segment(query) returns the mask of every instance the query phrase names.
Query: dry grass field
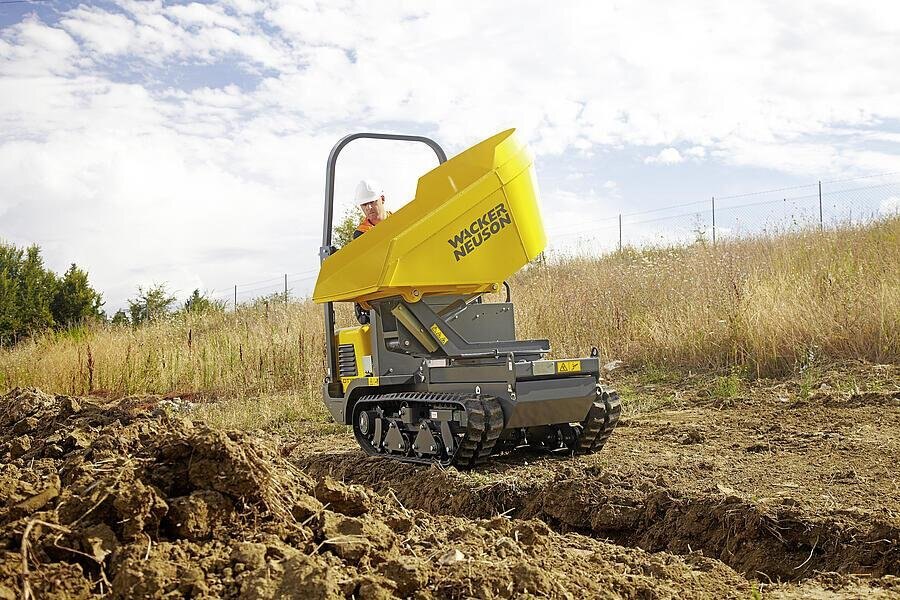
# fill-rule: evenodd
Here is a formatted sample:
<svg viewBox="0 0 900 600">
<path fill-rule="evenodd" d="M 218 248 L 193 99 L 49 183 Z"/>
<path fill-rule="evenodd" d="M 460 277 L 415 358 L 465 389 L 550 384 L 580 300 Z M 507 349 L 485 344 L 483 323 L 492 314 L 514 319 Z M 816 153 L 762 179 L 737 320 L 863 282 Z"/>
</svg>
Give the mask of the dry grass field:
<svg viewBox="0 0 900 600">
<path fill-rule="evenodd" d="M 879 363 L 900 359 L 900 219 L 893 219 L 867 228 L 798 233 L 719 243 L 616 253 L 601 259 L 576 259 L 523 273 L 516 283 L 518 325 L 522 335 L 548 335 L 560 355 L 579 353 L 595 343 L 609 359 L 620 359 L 629 365 L 697 369 L 736 369 L 752 376 L 790 374 L 814 362 L 857 357 Z"/>
<path fill-rule="evenodd" d="M 557 356 L 583 355 L 595 344 L 606 361 L 621 360 L 628 368 L 713 370 L 751 377 L 791 374 L 821 362 L 849 359 L 888 362 L 900 361 L 900 218 L 867 227 L 787 234 L 772 237 L 665 249 L 627 250 L 598 259 L 563 259 L 526 269 L 511 280 L 519 337 L 548 337 Z M 0 353 L 0 388 L 32 385 L 62 393 L 119 397 L 140 393 L 196 395 L 212 398 L 244 398 L 281 394 L 317 399 L 324 369 L 320 310 L 308 300 L 284 304 L 273 302 L 243 306 L 234 312 L 199 315 L 182 314 L 136 329 L 108 325 L 35 337 Z M 349 307 L 343 306 L 338 319 L 350 325 Z"/>
</svg>

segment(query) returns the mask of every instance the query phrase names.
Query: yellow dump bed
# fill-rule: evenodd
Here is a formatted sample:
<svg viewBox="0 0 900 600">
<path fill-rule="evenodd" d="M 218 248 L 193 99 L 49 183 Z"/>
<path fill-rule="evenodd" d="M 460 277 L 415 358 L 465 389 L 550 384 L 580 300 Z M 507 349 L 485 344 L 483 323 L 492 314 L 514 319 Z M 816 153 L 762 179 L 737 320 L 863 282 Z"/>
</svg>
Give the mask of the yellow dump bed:
<svg viewBox="0 0 900 600">
<path fill-rule="evenodd" d="M 537 256 L 545 248 L 546 240 L 538 205 L 538 193 L 531 154 L 510 129 L 477 144 L 419 178 L 415 198 L 387 219 L 324 260 L 312 295 L 315 302 L 344 301 L 364 301 L 399 295 L 412 302 L 430 294 L 473 293 L 486 291 L 509 277 Z"/>
</svg>

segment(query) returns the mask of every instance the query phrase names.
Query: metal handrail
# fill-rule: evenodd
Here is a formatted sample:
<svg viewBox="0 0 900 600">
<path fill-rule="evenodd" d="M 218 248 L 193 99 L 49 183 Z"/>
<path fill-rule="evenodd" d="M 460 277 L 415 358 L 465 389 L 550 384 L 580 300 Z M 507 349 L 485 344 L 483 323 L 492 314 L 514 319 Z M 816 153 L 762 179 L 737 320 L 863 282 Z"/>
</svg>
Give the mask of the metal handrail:
<svg viewBox="0 0 900 600">
<path fill-rule="evenodd" d="M 337 142 L 329 154 L 326 172 L 325 212 L 322 247 L 320 251 L 320 259 L 324 260 L 330 253 L 332 237 L 334 197 L 335 172 L 337 159 L 340 153 L 349 142 L 361 138 L 419 142 L 428 145 L 436 154 L 441 165 L 448 160 L 445 153 L 438 143 L 428 137 L 396 134 L 361 132 L 348 135 Z"/>
</svg>

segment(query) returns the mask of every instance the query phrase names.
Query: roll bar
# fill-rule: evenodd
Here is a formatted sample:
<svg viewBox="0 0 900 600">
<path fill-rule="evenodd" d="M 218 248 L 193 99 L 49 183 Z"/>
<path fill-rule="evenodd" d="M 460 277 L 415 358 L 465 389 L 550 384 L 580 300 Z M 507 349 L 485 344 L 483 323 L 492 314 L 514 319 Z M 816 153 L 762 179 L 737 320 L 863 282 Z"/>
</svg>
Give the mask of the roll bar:
<svg viewBox="0 0 900 600">
<path fill-rule="evenodd" d="M 427 137 L 396 134 L 361 132 L 348 135 L 337 142 L 330 152 L 328 159 L 326 173 L 325 206 L 325 214 L 323 228 L 322 248 L 320 250 L 320 259 L 324 260 L 331 253 L 330 249 L 332 237 L 335 173 L 337 160 L 340 153 L 349 142 L 360 138 L 418 142 L 428 145 L 438 157 L 439 163 L 443 164 L 447 159 L 445 152 L 436 142 Z"/>
<path fill-rule="evenodd" d="M 347 135 L 338 141 L 331 150 L 327 161 L 324 215 L 322 243 L 319 251 L 320 263 L 333 253 L 331 246 L 332 238 L 335 173 L 338 156 L 345 146 L 354 140 L 362 138 L 401 141 L 407 141 L 423 143 L 430 147 L 436 154 L 440 164 L 447 161 L 446 154 L 437 142 L 427 137 L 410 135 L 364 132 L 360 132 Z M 334 346 L 334 318 L 333 303 L 329 302 L 324 304 L 324 317 L 327 363 L 326 382 L 335 382 L 336 365 L 335 360 L 336 353 Z"/>
</svg>

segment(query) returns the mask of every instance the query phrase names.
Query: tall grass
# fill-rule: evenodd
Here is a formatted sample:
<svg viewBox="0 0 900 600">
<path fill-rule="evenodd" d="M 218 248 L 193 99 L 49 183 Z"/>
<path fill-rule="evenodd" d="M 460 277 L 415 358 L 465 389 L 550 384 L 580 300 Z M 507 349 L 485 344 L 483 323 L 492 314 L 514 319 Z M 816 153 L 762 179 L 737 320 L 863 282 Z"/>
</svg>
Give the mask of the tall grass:
<svg viewBox="0 0 900 600">
<path fill-rule="evenodd" d="M 556 357 L 582 355 L 596 344 L 605 360 L 621 359 L 628 364 L 697 368 L 736 368 L 760 375 L 774 375 L 800 369 L 814 361 L 857 358 L 878 362 L 900 362 L 900 218 L 863 228 L 789 234 L 709 245 L 625 251 L 598 259 L 570 258 L 531 267 L 512 279 L 519 337 L 549 337 Z M 307 300 L 288 304 L 259 304 L 228 313 L 183 314 L 138 328 L 106 326 L 34 337 L 0 353 L 0 386 L 36 385 L 59 393 L 125 395 L 139 393 L 194 392 L 210 396 L 241 397 L 278 393 L 318 396 L 325 365 L 320 309 Z M 339 311 L 339 321 L 350 323 L 348 305 Z"/>
<path fill-rule="evenodd" d="M 856 358 L 879 362 L 896 362 L 900 357 L 900 219 L 895 218 L 866 227 L 820 232 L 801 232 L 725 242 L 714 246 L 703 243 L 682 247 L 624 251 L 599 259 L 571 259 L 530 269 L 518 278 L 515 298 L 520 335 L 550 337 L 559 356 L 583 353 L 593 344 L 609 359 L 621 359 L 632 364 L 663 364 L 693 368 L 739 367 L 760 375 L 775 375 L 798 369 L 816 360 Z"/>
<path fill-rule="evenodd" d="M 58 392 L 75 394 L 96 393 L 117 396 L 142 393 L 198 393 L 209 396 L 233 396 L 259 395 L 285 391 L 317 395 L 324 370 L 323 335 L 320 310 L 310 302 L 286 304 L 276 303 L 247 306 L 230 313 L 213 312 L 199 315 L 184 313 L 134 329 L 126 326 L 98 326 L 74 336 L 64 333 L 42 335 L 21 343 L 12 349 L 0 352 L 0 370 L 8 386 L 33 385 Z"/>
</svg>

